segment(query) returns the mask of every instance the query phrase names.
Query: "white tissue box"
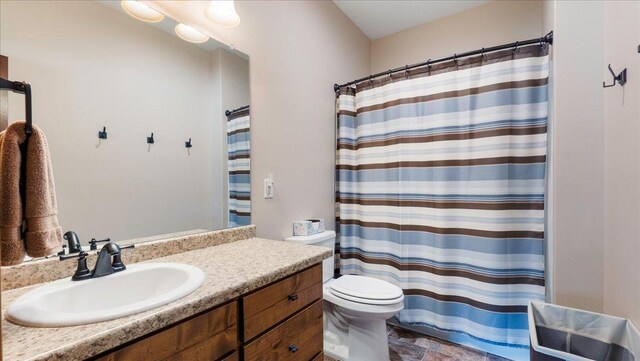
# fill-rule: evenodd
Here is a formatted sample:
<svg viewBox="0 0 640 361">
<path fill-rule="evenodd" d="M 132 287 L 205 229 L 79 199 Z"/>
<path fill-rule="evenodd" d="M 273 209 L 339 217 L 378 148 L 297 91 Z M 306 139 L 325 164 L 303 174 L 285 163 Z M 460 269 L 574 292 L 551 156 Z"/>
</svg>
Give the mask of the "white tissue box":
<svg viewBox="0 0 640 361">
<path fill-rule="evenodd" d="M 293 236 L 307 236 L 323 232 L 325 231 L 324 219 L 309 219 L 307 220 L 297 221 L 293 223 Z"/>
</svg>

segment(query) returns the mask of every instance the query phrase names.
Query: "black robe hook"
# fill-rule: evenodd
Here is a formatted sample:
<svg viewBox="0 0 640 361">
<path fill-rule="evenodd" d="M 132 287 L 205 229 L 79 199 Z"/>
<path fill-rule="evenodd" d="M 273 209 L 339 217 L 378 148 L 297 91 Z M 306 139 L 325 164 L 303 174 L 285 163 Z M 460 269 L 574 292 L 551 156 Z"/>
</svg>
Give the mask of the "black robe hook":
<svg viewBox="0 0 640 361">
<path fill-rule="evenodd" d="M 185 142 L 185 147 L 188 148 L 192 148 L 193 144 L 192 146 L 192 140 L 190 137 L 189 140 Z"/>
<path fill-rule="evenodd" d="M 155 143 L 154 136 L 154 132 L 153 134 L 152 132 L 150 137 L 147 137 L 147 144 L 153 144 Z"/>
<path fill-rule="evenodd" d="M 622 86 L 626 85 L 627 79 L 627 68 L 624 68 L 617 76 L 612 69 L 610 63 L 608 66 L 609 71 L 611 74 L 613 78 L 613 82 L 612 83 L 608 85 L 604 82 L 603 83 L 603 88 L 612 87 L 616 85 L 616 82 Z"/>
<path fill-rule="evenodd" d="M 103 126 L 103 130 L 98 132 L 98 135 L 99 139 L 107 139 L 108 135 L 106 130 L 106 126 Z"/>
</svg>

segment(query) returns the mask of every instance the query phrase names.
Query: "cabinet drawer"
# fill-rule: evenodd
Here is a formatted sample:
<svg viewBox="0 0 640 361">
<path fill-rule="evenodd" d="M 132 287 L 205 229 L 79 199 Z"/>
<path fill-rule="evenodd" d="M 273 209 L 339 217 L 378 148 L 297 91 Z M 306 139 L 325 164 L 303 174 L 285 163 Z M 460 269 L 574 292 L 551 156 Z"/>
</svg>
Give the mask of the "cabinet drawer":
<svg viewBox="0 0 640 361">
<path fill-rule="evenodd" d="M 283 323 L 258 338 L 247 345 L 243 347 L 244 353 L 244 360 L 248 361 L 277 360 L 293 360 L 308 361 L 313 359 L 318 353 L 322 352 L 323 344 L 323 316 L 322 299 L 317 301 Z"/>
<path fill-rule="evenodd" d="M 222 361 L 238 361 L 239 359 L 238 352 L 234 352 L 233 354 L 228 356 L 221 360 Z"/>
<path fill-rule="evenodd" d="M 165 359 L 164 361 L 175 361 L 216 360 L 228 353 L 236 349 L 237 343 L 237 326 L 235 324 L 221 332 L 184 350 Z M 233 360 L 233 358 L 226 358 L 223 360 Z"/>
<path fill-rule="evenodd" d="M 98 358 L 99 361 L 144 360 L 170 360 L 174 361 L 183 360 L 214 360 L 237 349 L 237 302 L 233 302 L 200 315 L 170 327 L 155 334 L 141 339 L 125 347 Z"/>
<path fill-rule="evenodd" d="M 243 332 L 243 341 L 248 341 L 308 305 L 314 301 L 322 298 L 322 268 L 319 264 L 248 295 L 242 298 L 242 303 L 244 323 Z"/>
</svg>

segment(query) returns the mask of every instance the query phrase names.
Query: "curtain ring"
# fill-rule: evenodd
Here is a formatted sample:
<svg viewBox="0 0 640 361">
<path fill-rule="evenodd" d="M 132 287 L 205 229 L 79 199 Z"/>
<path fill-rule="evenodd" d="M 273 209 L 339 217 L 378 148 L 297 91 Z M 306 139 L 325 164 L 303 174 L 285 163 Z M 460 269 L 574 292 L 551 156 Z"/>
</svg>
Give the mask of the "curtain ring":
<svg viewBox="0 0 640 361">
<path fill-rule="evenodd" d="M 373 86 L 372 74 L 371 76 L 370 74 L 369 79 L 370 85 Z"/>
<path fill-rule="evenodd" d="M 431 75 L 431 70 L 432 66 L 431 63 L 431 59 L 428 59 L 427 62 L 428 74 Z"/>
<path fill-rule="evenodd" d="M 409 69 L 408 65 L 405 65 L 405 79 L 409 79 L 409 74 L 410 76 Z"/>
<path fill-rule="evenodd" d="M 458 63 L 457 54 L 454 54 L 453 56 L 453 60 L 456 66 L 458 66 Z"/>
<path fill-rule="evenodd" d="M 389 78 L 392 80 L 393 79 L 392 76 L 392 71 L 390 68 L 388 71 Z"/>
<path fill-rule="evenodd" d="M 515 47 L 514 48 L 512 52 L 513 55 L 515 55 L 518 49 L 519 45 L 519 41 L 516 41 Z"/>
<path fill-rule="evenodd" d="M 482 51 L 482 61 L 486 61 L 487 60 L 485 52 L 485 48 L 483 46 Z"/>
</svg>

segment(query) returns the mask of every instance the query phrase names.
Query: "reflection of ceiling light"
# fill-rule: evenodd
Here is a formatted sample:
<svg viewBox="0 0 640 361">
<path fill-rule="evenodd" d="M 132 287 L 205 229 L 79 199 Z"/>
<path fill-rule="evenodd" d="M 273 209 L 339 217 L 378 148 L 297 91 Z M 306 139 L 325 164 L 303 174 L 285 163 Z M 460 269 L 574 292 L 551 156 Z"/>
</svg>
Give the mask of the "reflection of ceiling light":
<svg viewBox="0 0 640 361">
<path fill-rule="evenodd" d="M 128 14 L 136 19 L 147 22 L 151 22 L 154 23 L 162 21 L 164 19 L 164 15 L 157 11 L 138 1 L 132 0 L 124 0 L 120 2 L 124 11 Z"/>
<path fill-rule="evenodd" d="M 189 26 L 181 23 L 175 26 L 175 33 L 182 39 L 189 42 L 196 43 L 203 43 L 210 39 L 208 36 Z"/>
<path fill-rule="evenodd" d="M 240 19 L 235 9 L 234 2 L 233 0 L 212 0 L 210 4 L 206 10 L 206 14 L 209 19 L 222 26 L 229 27 L 235 27 L 240 23 Z"/>
</svg>

